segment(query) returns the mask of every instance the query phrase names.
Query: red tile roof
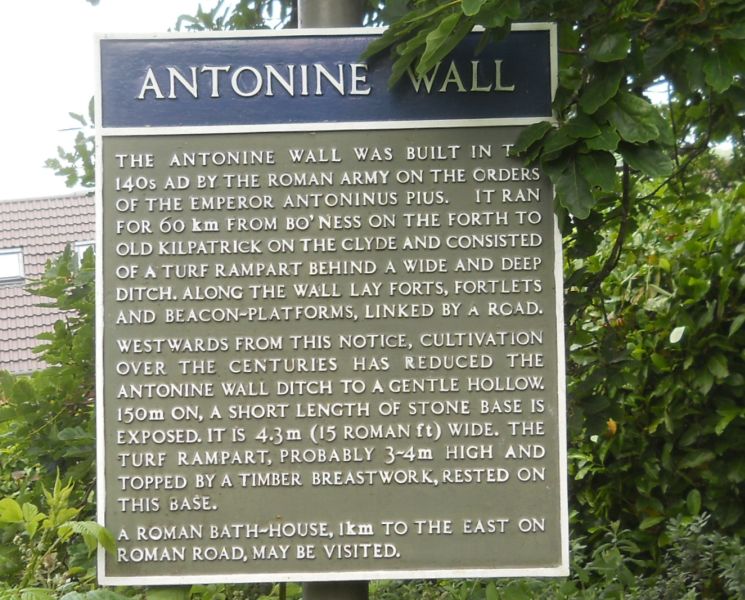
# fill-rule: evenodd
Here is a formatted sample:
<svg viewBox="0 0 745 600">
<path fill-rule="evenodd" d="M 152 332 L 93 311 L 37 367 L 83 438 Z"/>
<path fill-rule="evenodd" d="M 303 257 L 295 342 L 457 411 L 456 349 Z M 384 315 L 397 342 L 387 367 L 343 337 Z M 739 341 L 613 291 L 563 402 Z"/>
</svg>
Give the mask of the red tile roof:
<svg viewBox="0 0 745 600">
<path fill-rule="evenodd" d="M 47 261 L 62 252 L 65 245 L 95 240 L 95 203 L 93 194 L 17 200 L 0 200 L 0 250 L 21 248 L 23 255 L 25 280 L 0 281 L 0 369 L 16 373 L 28 372 L 39 368 L 43 365 L 31 350 L 40 343 L 35 337 L 40 333 L 51 329 L 53 324 L 62 314 L 58 311 L 37 306 L 48 299 L 33 296 L 23 289 L 29 280 L 36 279 L 44 270 Z"/>
</svg>

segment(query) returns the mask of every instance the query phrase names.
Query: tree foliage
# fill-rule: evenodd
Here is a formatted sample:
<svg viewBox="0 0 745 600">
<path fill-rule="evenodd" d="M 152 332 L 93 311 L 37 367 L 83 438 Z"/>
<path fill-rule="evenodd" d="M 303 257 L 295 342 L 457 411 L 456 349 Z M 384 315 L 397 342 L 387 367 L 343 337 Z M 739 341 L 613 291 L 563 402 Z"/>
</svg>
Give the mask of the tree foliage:
<svg viewBox="0 0 745 600">
<path fill-rule="evenodd" d="M 637 541 L 653 556 L 668 542 L 663 535 L 666 521 L 684 515 L 694 517 L 707 510 L 718 530 L 745 534 L 745 351 L 745 185 L 734 191 L 720 193 L 707 198 L 663 195 L 647 205 L 647 217 L 630 237 L 614 271 L 606 278 L 594 302 L 574 321 L 570 334 L 569 385 L 572 411 L 570 417 L 575 444 L 571 451 L 574 505 L 586 530 L 591 531 L 614 519 L 638 531 Z M 572 269 L 598 270 L 602 254 L 575 259 Z"/>
<path fill-rule="evenodd" d="M 263 29 L 271 27 L 297 27 L 297 0 L 282 2 L 276 2 L 272 0 L 242 0 L 227 3 L 223 0 L 218 0 L 211 9 L 204 10 L 200 4 L 195 15 L 184 14 L 178 17 L 176 24 L 176 31 L 209 31 Z"/>
<path fill-rule="evenodd" d="M 0 580 L 14 584 L 13 590 L 31 594 L 39 586 L 54 589 L 71 576 L 92 580 L 94 575 L 89 550 L 98 540 L 112 546 L 108 534 L 90 519 L 94 516 L 94 468 L 95 449 L 94 404 L 94 256 L 89 249 L 80 264 L 77 255 L 68 247 L 57 259 L 49 263 L 42 277 L 29 285 L 29 291 L 45 299 L 40 305 L 58 309 L 65 315 L 56 321 L 52 331 L 39 335 L 40 343 L 36 350 L 47 366 L 31 375 L 14 377 L 7 373 L 0 373 L 0 439 L 3 443 L 0 458 L 0 489 L 5 497 L 0 502 Z"/>
<path fill-rule="evenodd" d="M 585 220 L 593 209 L 599 210 L 621 199 L 628 204 L 634 200 L 634 184 L 642 178 L 679 178 L 692 159 L 707 149 L 711 142 L 743 139 L 745 88 L 740 74 L 745 70 L 744 29 L 745 6 L 742 2 L 642 0 L 615 3 L 537 0 L 419 0 L 410 13 L 393 23 L 384 36 L 367 51 L 368 58 L 392 47 L 395 76 L 400 77 L 408 68 L 423 76 L 445 57 L 474 26 L 483 26 L 484 42 L 504 37 L 515 20 L 557 22 L 560 59 L 559 88 L 553 105 L 560 127 L 537 124 L 525 130 L 516 149 L 528 162 L 540 164 L 553 180 L 561 206 L 573 216 Z M 656 106 L 643 94 L 658 82 L 670 91 L 667 107 Z M 613 173 L 619 155 L 631 174 L 627 181 Z"/>
<path fill-rule="evenodd" d="M 424 76 L 475 26 L 483 27 L 483 43 L 504 37 L 515 20 L 556 22 L 558 31 L 559 84 L 553 105 L 557 123 L 539 123 L 525 129 L 515 150 L 527 163 L 541 167 L 554 183 L 566 257 L 566 315 L 570 368 L 573 498 L 578 529 L 596 542 L 611 521 L 635 532 L 635 543 L 653 558 L 666 543 L 664 524 L 672 517 L 708 510 L 719 529 L 741 534 L 745 531 L 743 461 L 745 457 L 742 333 L 745 227 L 742 189 L 734 190 L 743 177 L 743 127 L 745 123 L 745 3 L 736 1 L 636 0 L 614 3 L 566 0 L 420 0 L 366 51 L 369 59 L 384 51 L 392 53 L 394 79 L 409 70 Z M 711 157 L 714 144 L 725 142 L 733 149 L 726 167 Z"/>
<path fill-rule="evenodd" d="M 39 335 L 40 345 L 35 349 L 47 367 L 28 376 L 12 377 L 6 373 L 0 381 L 0 435 L 3 444 L 2 467 L 25 477 L 38 477 L 51 488 L 57 471 L 82 482 L 93 482 L 94 431 L 93 422 L 94 398 L 94 258 L 90 249 L 79 266 L 76 253 L 68 247 L 55 261 L 49 263 L 43 277 L 29 285 L 30 292 L 47 299 L 39 305 L 63 310 L 64 317 L 57 320 L 52 331 Z"/>
<path fill-rule="evenodd" d="M 57 148 L 57 157 L 48 159 L 45 163 L 45 167 L 52 169 L 56 175 L 64 177 L 67 187 L 81 186 L 87 188 L 93 187 L 95 183 L 95 140 L 92 130 L 94 122 L 94 101 L 92 97 L 88 106 L 87 115 L 70 112 L 69 116 L 78 123 L 76 127 L 77 131 L 72 150 L 68 151 L 61 146 Z"/>
</svg>

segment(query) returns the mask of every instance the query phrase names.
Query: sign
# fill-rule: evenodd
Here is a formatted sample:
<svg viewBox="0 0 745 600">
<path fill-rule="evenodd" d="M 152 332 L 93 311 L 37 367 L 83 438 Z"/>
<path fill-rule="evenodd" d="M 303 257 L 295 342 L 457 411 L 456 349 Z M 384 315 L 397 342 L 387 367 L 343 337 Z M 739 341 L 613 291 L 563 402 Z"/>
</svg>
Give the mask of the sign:
<svg viewBox="0 0 745 600">
<path fill-rule="evenodd" d="M 389 91 L 390 63 L 363 64 L 358 57 L 378 32 L 367 30 L 125 38 L 101 38 L 98 107 L 98 517 L 117 539 L 116 555 L 99 554 L 99 581 L 111 585 L 395 578 L 563 575 L 568 567 L 560 240 L 552 211 L 553 191 L 544 173 L 510 157 L 510 149 L 524 125 L 548 119 L 556 74 L 555 30 L 549 25 L 518 26 L 506 40 L 475 56 L 476 33 L 424 78 L 408 73 Z"/>
</svg>

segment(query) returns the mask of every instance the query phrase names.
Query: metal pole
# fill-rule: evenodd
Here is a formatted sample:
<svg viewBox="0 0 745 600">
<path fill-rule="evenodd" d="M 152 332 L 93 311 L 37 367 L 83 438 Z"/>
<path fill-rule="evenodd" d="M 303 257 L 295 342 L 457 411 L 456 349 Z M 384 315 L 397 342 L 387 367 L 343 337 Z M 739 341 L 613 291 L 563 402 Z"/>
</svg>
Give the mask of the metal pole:
<svg viewBox="0 0 745 600">
<path fill-rule="evenodd" d="M 298 28 L 328 28 L 361 26 L 364 0 L 298 0 Z M 368 581 L 343 581 L 341 582 L 307 582 L 303 584 L 303 600 L 369 600 Z"/>
<path fill-rule="evenodd" d="M 362 8 L 364 0 L 298 0 L 298 27 L 302 29 L 325 27 L 359 27 L 362 23 Z M 367 600 L 369 595 L 367 581 L 336 581 L 303 583 L 303 600 Z"/>
<path fill-rule="evenodd" d="M 368 600 L 368 581 L 342 581 L 340 582 L 307 582 L 303 584 L 303 600 Z"/>
<path fill-rule="evenodd" d="M 298 28 L 305 28 L 357 27 L 362 25 L 362 20 L 364 0 L 298 0 Z"/>
</svg>

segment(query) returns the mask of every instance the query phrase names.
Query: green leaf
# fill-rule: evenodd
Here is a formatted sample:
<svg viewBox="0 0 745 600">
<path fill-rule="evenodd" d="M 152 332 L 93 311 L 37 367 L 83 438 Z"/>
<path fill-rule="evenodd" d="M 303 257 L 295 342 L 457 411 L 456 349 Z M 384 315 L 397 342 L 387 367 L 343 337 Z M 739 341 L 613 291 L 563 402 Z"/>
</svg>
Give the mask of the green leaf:
<svg viewBox="0 0 745 600">
<path fill-rule="evenodd" d="M 700 494 L 699 490 L 694 488 L 688 494 L 686 500 L 686 504 L 688 511 L 689 515 L 696 516 L 700 514 L 702 503 L 701 492 Z"/>
<path fill-rule="evenodd" d="M 426 38 L 429 32 L 425 29 L 420 31 L 415 35 L 406 41 L 399 44 L 396 48 L 396 54 L 402 57 L 406 56 L 413 52 L 417 51 L 420 47 L 424 46 L 426 42 Z"/>
<path fill-rule="evenodd" d="M 20 600 L 54 600 L 55 596 L 54 591 L 49 589 L 43 588 L 23 588 L 19 596 Z"/>
<path fill-rule="evenodd" d="M 666 517 L 662 516 L 657 516 L 653 517 L 647 517 L 643 519 L 638 528 L 643 531 L 652 527 L 664 521 Z"/>
<path fill-rule="evenodd" d="M 640 145 L 624 144 L 619 145 L 619 151 L 630 167 L 641 172 L 646 175 L 653 178 L 662 177 L 667 177 L 671 175 L 674 167 L 673 162 L 661 148 L 655 144 Z"/>
<path fill-rule="evenodd" d="M 650 118 L 653 123 L 659 132 L 658 139 L 654 140 L 654 144 L 659 146 L 672 148 L 675 144 L 675 138 L 671 124 L 669 119 L 659 111 L 656 107 L 650 114 Z"/>
<path fill-rule="evenodd" d="M 366 48 L 360 56 L 360 60 L 367 60 L 391 46 L 394 45 L 399 37 L 416 29 L 417 25 L 415 22 L 404 26 L 393 26 L 389 28 L 378 38 L 373 40 Z"/>
<path fill-rule="evenodd" d="M 486 4 L 475 17 L 477 23 L 491 30 L 503 30 L 504 35 L 510 31 L 507 25 L 509 20 L 517 19 L 520 15 L 520 4 L 519 0 L 504 0 L 501 2 L 494 2 Z"/>
<path fill-rule="evenodd" d="M 673 344 L 677 344 L 682 338 L 686 330 L 686 326 L 679 326 L 674 328 L 670 334 L 669 338 L 669 342 Z"/>
<path fill-rule="evenodd" d="M 614 129 L 607 127 L 601 131 L 600 135 L 593 138 L 587 139 L 584 141 L 587 148 L 592 151 L 600 151 L 615 152 L 621 139 Z"/>
<path fill-rule="evenodd" d="M 595 204 L 595 200 L 591 192 L 589 184 L 583 175 L 577 161 L 570 159 L 567 169 L 560 174 L 554 181 L 558 198 L 562 204 L 573 214 L 580 219 L 585 219 L 590 213 L 590 211 Z"/>
<path fill-rule="evenodd" d="M 742 326 L 745 321 L 745 313 L 744 313 L 737 316 L 732 322 L 729 329 L 728 337 L 732 337 Z"/>
<path fill-rule="evenodd" d="M 710 373 L 706 370 L 702 370 L 697 373 L 696 379 L 693 382 L 693 386 L 700 391 L 704 395 L 708 394 L 712 387 L 714 383 L 714 379 Z"/>
<path fill-rule="evenodd" d="M 30 503 L 24 503 L 22 507 L 23 519 L 26 525 L 26 529 L 30 537 L 34 536 L 38 528 L 39 522 L 45 519 L 46 515 L 40 512 L 36 506 Z"/>
<path fill-rule="evenodd" d="M 477 14 L 481 9 L 485 1 L 486 0 L 462 0 L 461 5 L 462 12 L 467 16 L 473 16 Z"/>
<path fill-rule="evenodd" d="M 499 597 L 498 594 L 495 583 L 491 580 L 487 585 L 485 591 L 485 596 L 486 600 L 498 600 Z"/>
<path fill-rule="evenodd" d="M 559 84 L 561 87 L 573 92 L 579 89 L 583 82 L 584 76 L 583 72 L 579 68 L 573 67 L 568 67 L 560 70 L 559 75 Z"/>
<path fill-rule="evenodd" d="M 596 42 L 591 45 L 589 49 L 588 56 L 593 60 L 600 62 L 610 62 L 620 60 L 627 56 L 630 48 L 630 40 L 627 33 L 613 33 L 604 35 Z"/>
<path fill-rule="evenodd" d="M 578 156 L 577 160 L 582 173 L 590 184 L 605 191 L 611 191 L 615 188 L 616 182 L 616 161 L 612 154 L 605 152 L 594 152 L 589 154 L 582 154 Z"/>
<path fill-rule="evenodd" d="M 745 409 L 738 407 L 728 407 L 728 408 L 717 409 L 717 414 L 721 416 L 715 427 L 715 432 L 717 436 L 721 435 L 730 423 L 737 418 L 745 415 Z"/>
<path fill-rule="evenodd" d="M 552 123 L 544 121 L 533 124 L 523 129 L 516 140 L 513 150 L 518 156 L 528 151 L 534 144 L 543 139 L 552 128 Z"/>
<path fill-rule="evenodd" d="M 62 441 L 74 441 L 76 440 L 93 441 L 96 437 L 91 433 L 79 426 L 68 427 L 60 431 L 57 438 Z"/>
<path fill-rule="evenodd" d="M 719 32 L 719 36 L 723 39 L 737 39 L 741 40 L 745 39 L 745 22 L 738 23 L 733 23 L 724 30 Z"/>
<path fill-rule="evenodd" d="M 654 69 L 658 65 L 674 51 L 678 48 L 681 42 L 671 38 L 664 38 L 648 48 L 644 55 L 644 63 L 648 70 Z"/>
<path fill-rule="evenodd" d="M 116 550 L 116 542 L 113 536 L 109 530 L 102 526 L 97 531 L 97 540 L 99 544 L 103 547 L 105 551 L 111 554 L 115 554 Z"/>
<path fill-rule="evenodd" d="M 543 157 L 547 160 L 552 160 L 557 157 L 559 152 L 575 144 L 576 140 L 569 135 L 565 128 L 551 130 L 548 135 L 544 144 L 543 151 Z"/>
<path fill-rule="evenodd" d="M 655 367 L 661 371 L 666 371 L 670 369 L 670 366 L 666 358 L 658 353 L 652 353 L 650 358 Z"/>
<path fill-rule="evenodd" d="M 608 119 L 625 141 L 643 143 L 654 140 L 660 135 L 660 131 L 656 124 L 657 118 L 657 109 L 646 100 L 642 98 L 626 92 L 620 92 L 614 102 L 609 103 Z"/>
<path fill-rule="evenodd" d="M 580 112 L 566 124 L 563 128 L 567 134 L 574 139 L 587 138 L 592 138 L 600 135 L 601 130 L 595 122 L 588 116 L 584 113 Z"/>
<path fill-rule="evenodd" d="M 415 10 L 405 15 L 401 19 L 402 26 L 413 24 L 421 24 L 430 20 L 430 18 L 448 8 L 447 6 L 437 3 L 433 6 L 430 4 L 423 4 L 423 8 L 419 10 Z M 394 24 L 395 28 L 398 24 Z"/>
<path fill-rule="evenodd" d="M 392 65 L 392 69 L 388 84 L 390 88 L 394 87 L 404 73 L 408 72 L 412 80 L 415 81 L 416 77 L 412 72 L 410 68 L 412 64 L 417 58 L 419 51 L 419 47 L 424 45 L 427 33 L 426 30 L 420 32 L 405 44 L 399 45 L 396 50 L 398 56 Z"/>
<path fill-rule="evenodd" d="M 420 74 L 425 74 L 454 47 L 460 40 L 453 41 L 453 33 L 461 18 L 461 14 L 453 13 L 442 20 L 437 27 L 426 35 L 426 46 L 416 70 Z"/>
<path fill-rule="evenodd" d="M 62 540 L 68 540 L 73 533 L 81 535 L 89 553 L 96 549 L 97 544 L 100 544 L 107 552 L 114 553 L 116 544 L 113 537 L 110 532 L 101 525 L 96 522 L 90 521 L 69 521 L 57 527 L 58 537 Z"/>
<path fill-rule="evenodd" d="M 707 362 L 707 370 L 715 377 L 721 379 L 725 378 L 729 375 L 728 362 L 726 356 L 720 353 L 712 355 Z"/>
<path fill-rule="evenodd" d="M 88 125 L 88 124 L 84 116 L 80 114 L 72 112 L 67 113 L 71 118 L 80 123 L 84 127 Z"/>
<path fill-rule="evenodd" d="M 521 13 L 521 7 L 520 0 L 503 0 L 500 5 L 501 10 L 505 14 L 507 18 L 514 20 L 519 18 Z"/>
<path fill-rule="evenodd" d="M 688 453 L 679 464 L 679 468 L 684 469 L 696 468 L 706 463 L 716 459 L 716 454 L 710 450 L 706 450 L 704 451 L 699 451 Z"/>
<path fill-rule="evenodd" d="M 725 91 L 735 83 L 735 77 L 737 74 L 737 66 L 730 58 L 727 52 L 718 49 L 707 54 L 704 60 L 703 69 L 706 81 L 716 92 L 721 93 Z"/>
<path fill-rule="evenodd" d="M 11 523 L 19 523 L 23 522 L 23 512 L 21 507 L 18 502 L 11 498 L 3 498 L 0 502 L 0 522 Z"/>
<path fill-rule="evenodd" d="M 597 70 L 589 84 L 585 87 L 579 100 L 579 106 L 586 114 L 593 114 L 602 106 L 617 94 L 624 72 L 622 66 L 616 63 Z"/>
</svg>

